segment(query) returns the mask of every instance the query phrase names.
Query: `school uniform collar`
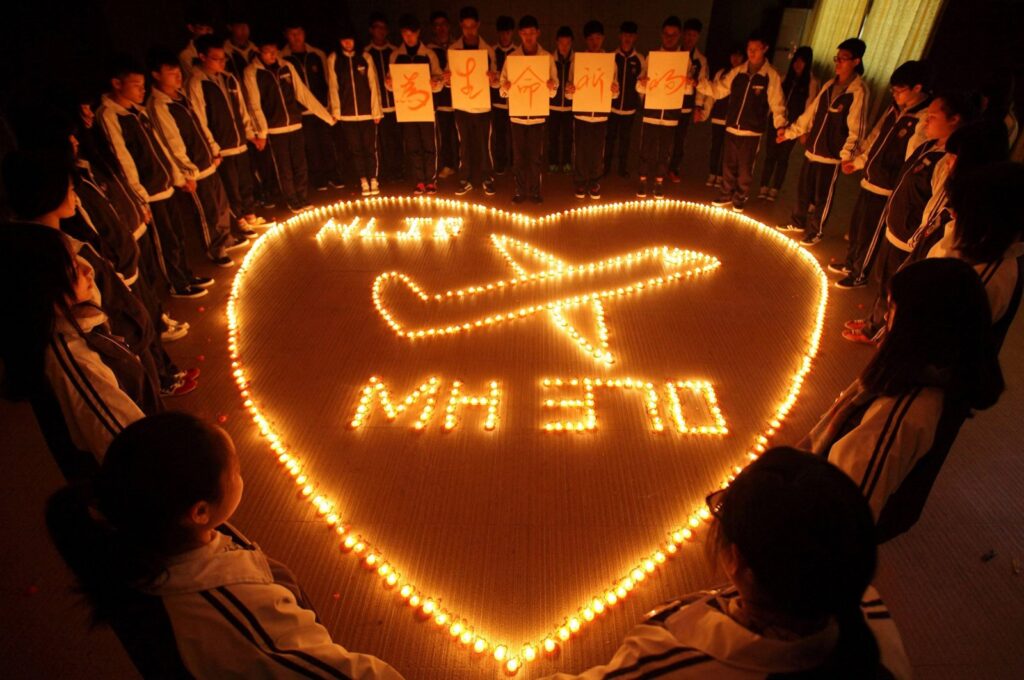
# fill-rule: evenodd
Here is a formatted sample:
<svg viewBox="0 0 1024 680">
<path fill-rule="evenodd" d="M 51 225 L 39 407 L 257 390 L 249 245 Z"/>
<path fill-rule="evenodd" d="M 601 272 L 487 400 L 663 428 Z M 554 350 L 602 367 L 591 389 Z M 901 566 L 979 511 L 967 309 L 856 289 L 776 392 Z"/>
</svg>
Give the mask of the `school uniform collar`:
<svg viewBox="0 0 1024 680">
<path fill-rule="evenodd" d="M 524 51 L 522 45 L 517 46 L 513 52 L 518 55 L 525 56 L 543 56 L 553 54 L 544 49 L 542 45 L 538 44 L 537 47 L 537 51 L 531 55 L 527 55 Z"/>
<path fill-rule="evenodd" d="M 726 601 L 713 595 L 682 608 L 666 620 L 665 627 L 683 645 L 699 650 L 725 664 L 746 670 L 770 674 L 787 673 L 812 669 L 824 663 L 837 644 L 839 633 L 837 624 L 833 619 L 819 632 L 793 640 L 767 638 L 745 628 L 725 613 Z"/>
<path fill-rule="evenodd" d="M 372 49 L 379 51 L 383 51 L 387 49 L 395 50 L 395 46 L 387 42 L 381 46 L 376 45 L 371 42 L 371 43 L 367 45 L 364 51 Z"/>
<path fill-rule="evenodd" d="M 767 59 L 765 59 L 761 66 L 753 75 L 767 75 L 770 71 L 772 67 Z M 750 74 L 749 67 L 749 61 L 745 61 L 741 66 L 743 68 L 742 72 Z"/>
<path fill-rule="evenodd" d="M 236 46 L 229 38 L 223 45 L 224 50 L 230 55 L 232 53 L 237 53 L 241 54 L 247 58 L 252 52 L 258 50 L 252 41 L 247 41 L 247 43 L 241 47 Z"/>
<path fill-rule="evenodd" d="M 496 50 L 500 50 L 507 54 L 511 53 L 519 47 L 513 42 L 509 46 L 505 47 L 499 44 L 495 44 L 494 49 Z"/>
<path fill-rule="evenodd" d="M 476 50 L 488 50 L 491 46 L 485 41 L 483 37 L 478 35 L 477 40 L 477 45 L 471 48 L 467 47 L 463 37 L 458 38 L 457 40 L 450 45 L 450 49 L 465 50 L 469 49 Z"/>
<path fill-rule="evenodd" d="M 101 97 L 101 105 L 106 105 L 113 109 L 118 113 L 124 115 L 133 115 L 137 116 L 145 113 L 144 107 L 132 104 L 130 109 L 117 102 L 111 94 L 103 94 Z"/>
<path fill-rule="evenodd" d="M 176 91 L 176 97 L 170 95 L 155 87 L 151 89 L 150 100 L 152 101 L 170 103 L 176 103 L 174 104 L 182 103 L 185 98 L 184 93 L 180 90 Z"/>
<path fill-rule="evenodd" d="M 254 546 L 239 545 L 228 536 L 218 532 L 213 541 L 203 546 L 170 558 L 166 566 L 165 576 L 156 583 L 142 590 L 157 596 L 179 595 L 199 592 L 222 586 L 242 584 L 273 584 L 273 576 L 266 556 Z"/>
<path fill-rule="evenodd" d="M 624 57 L 629 57 L 637 53 L 635 48 L 630 51 L 629 53 L 623 52 L 621 48 L 616 48 L 615 53 Z"/>
</svg>

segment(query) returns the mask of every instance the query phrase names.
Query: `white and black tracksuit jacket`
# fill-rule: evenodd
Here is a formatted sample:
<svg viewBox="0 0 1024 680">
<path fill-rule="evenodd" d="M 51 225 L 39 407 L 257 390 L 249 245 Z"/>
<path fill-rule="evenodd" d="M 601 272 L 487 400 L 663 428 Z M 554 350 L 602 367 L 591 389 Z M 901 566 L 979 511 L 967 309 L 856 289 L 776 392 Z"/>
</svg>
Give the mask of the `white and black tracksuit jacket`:
<svg viewBox="0 0 1024 680">
<path fill-rule="evenodd" d="M 372 56 L 365 51 L 348 53 L 342 51 L 332 53 L 327 59 L 330 111 L 335 118 L 344 122 L 380 120 L 383 116 L 380 92 L 378 88 L 379 81 Z"/>
<path fill-rule="evenodd" d="M 784 139 L 795 139 L 804 134 L 808 134 L 805 157 L 814 162 L 833 165 L 846 161 L 852 161 L 859 152 L 862 136 L 867 127 L 868 99 L 867 89 L 860 75 L 855 75 L 845 89 L 841 89 L 834 78 L 828 81 L 802 115 L 785 130 Z"/>
<path fill-rule="evenodd" d="M 265 138 L 269 135 L 285 134 L 302 130 L 303 107 L 329 125 L 333 125 L 334 121 L 330 114 L 304 84 L 292 64 L 282 58 L 268 67 L 258 57 L 245 69 L 245 93 L 249 100 L 249 106 L 257 138 Z"/>
<path fill-rule="evenodd" d="M 549 56 L 549 80 L 554 81 L 556 92 L 559 84 L 558 73 L 555 61 L 555 55 L 546 51 L 542 46 L 538 45 L 536 52 L 532 55 L 526 55 L 521 46 L 514 49 L 508 56 Z M 507 100 L 511 86 L 508 71 L 508 62 L 506 57 L 499 79 L 499 94 Z M 543 116 L 521 117 L 514 116 L 510 117 L 512 123 L 523 125 L 534 125 L 546 123 L 547 118 Z"/>
<path fill-rule="evenodd" d="M 705 78 L 698 83 L 697 91 L 711 98 L 728 98 L 728 106 L 725 116 L 726 131 L 735 136 L 759 137 L 765 133 L 770 116 L 776 128 L 784 127 L 786 123 L 786 107 L 779 74 L 766 60 L 756 73 L 750 74 L 747 61 L 730 70 L 721 77 L 710 80 Z"/>
<path fill-rule="evenodd" d="M 892 193 L 889 197 L 882 216 L 886 229 L 886 239 L 895 247 L 906 252 L 914 250 L 911 242 L 916 232 L 933 218 L 931 211 L 941 211 L 945 206 L 945 185 L 950 169 L 950 160 L 945 148 L 938 145 L 937 140 L 929 140 L 917 147 L 902 165 Z"/>
<path fill-rule="evenodd" d="M 855 168 L 864 170 L 864 175 L 860 183 L 861 188 L 878 195 L 889 196 L 896 184 L 900 170 L 907 159 L 926 139 L 924 132 L 926 111 L 932 99 L 927 98 L 918 104 L 906 110 L 899 109 L 895 104 L 890 107 L 862 143 L 862 151 L 852 161 Z"/>
<path fill-rule="evenodd" d="M 630 54 L 625 54 L 620 49 L 615 51 L 616 73 L 616 79 L 620 86 L 619 93 L 612 98 L 612 112 L 619 115 L 629 115 L 635 113 L 642 102 L 637 88 L 637 80 L 645 70 L 646 62 L 643 56 L 634 49 Z"/>
<path fill-rule="evenodd" d="M 115 102 L 109 95 L 103 95 L 96 115 L 132 189 L 142 201 L 149 203 L 167 199 L 174 193 L 174 187 L 184 185 L 185 179 L 158 135 L 149 114 L 145 109 L 135 106 L 128 109 Z"/>
<path fill-rule="evenodd" d="M 226 72 L 214 75 L 206 72 L 201 68 L 196 68 L 189 80 L 186 89 L 186 93 L 192 106 L 213 142 L 215 154 L 225 157 L 239 155 L 247 151 L 246 141 L 255 137 L 255 133 L 240 83 L 232 74 Z"/>
<path fill-rule="evenodd" d="M 393 113 L 395 109 L 394 97 L 393 93 L 385 88 L 385 79 L 388 74 L 391 61 L 391 55 L 396 48 L 388 42 L 382 46 L 378 46 L 371 43 L 363 51 L 373 64 L 377 78 L 377 88 L 380 95 L 381 108 L 383 113 Z"/>
<path fill-rule="evenodd" d="M 213 175 L 217 169 L 215 162 L 217 144 L 183 92 L 177 92 L 178 97 L 173 97 L 157 89 L 153 89 L 147 103 L 147 108 L 156 125 L 157 131 L 185 179 L 198 181 Z"/>
</svg>

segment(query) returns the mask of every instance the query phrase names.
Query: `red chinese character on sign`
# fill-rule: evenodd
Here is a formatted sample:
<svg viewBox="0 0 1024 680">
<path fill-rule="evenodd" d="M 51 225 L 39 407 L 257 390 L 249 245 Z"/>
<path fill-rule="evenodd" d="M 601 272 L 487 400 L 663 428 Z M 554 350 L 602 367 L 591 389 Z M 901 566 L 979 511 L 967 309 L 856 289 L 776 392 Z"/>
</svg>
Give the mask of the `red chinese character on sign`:
<svg viewBox="0 0 1024 680">
<path fill-rule="evenodd" d="M 605 86 L 605 78 L 606 74 L 603 69 L 595 69 L 592 73 L 590 67 L 585 67 L 582 75 L 577 82 L 576 87 L 577 90 L 583 90 L 589 87 L 597 90 L 599 94 L 603 97 Z"/>
<path fill-rule="evenodd" d="M 649 88 L 653 90 L 664 84 L 666 94 L 673 94 L 684 87 L 687 78 L 683 75 L 677 75 L 674 69 L 668 69 L 665 73 L 660 75 L 651 77 Z"/>
<path fill-rule="evenodd" d="M 483 90 L 475 88 L 471 79 L 471 75 L 475 72 L 477 65 L 475 57 L 467 57 L 464 64 L 466 70 L 461 72 L 457 71 L 455 73 L 456 77 L 465 78 L 465 83 L 460 89 L 461 93 L 465 95 L 470 99 L 474 99 L 480 95 Z"/>
<path fill-rule="evenodd" d="M 420 73 L 414 73 L 403 74 L 404 81 L 401 86 L 401 91 L 405 102 L 407 102 L 410 110 L 418 110 L 426 105 L 431 100 L 431 94 L 429 90 L 420 89 L 416 82 Z"/>
<path fill-rule="evenodd" d="M 517 88 L 520 93 L 528 93 L 529 97 L 529 104 L 532 109 L 533 102 L 533 96 L 545 83 L 535 71 L 530 67 L 526 67 L 511 84 L 513 86 Z"/>
</svg>

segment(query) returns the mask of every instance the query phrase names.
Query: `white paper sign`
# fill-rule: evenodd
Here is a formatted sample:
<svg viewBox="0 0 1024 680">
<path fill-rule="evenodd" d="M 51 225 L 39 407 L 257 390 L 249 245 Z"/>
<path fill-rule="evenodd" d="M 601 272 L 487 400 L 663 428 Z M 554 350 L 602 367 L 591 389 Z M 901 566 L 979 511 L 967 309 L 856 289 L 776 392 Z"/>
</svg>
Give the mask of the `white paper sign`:
<svg viewBox="0 0 1024 680">
<path fill-rule="evenodd" d="M 507 66 L 509 113 L 512 117 L 545 116 L 549 115 L 549 102 L 551 93 L 547 85 L 550 75 L 550 55 L 529 56 L 513 55 L 507 58 Z"/>
<path fill-rule="evenodd" d="M 648 83 L 646 89 L 645 108 L 652 109 L 682 109 L 685 86 L 685 82 L 689 69 L 689 53 L 682 51 L 653 51 L 649 53 L 647 68 Z"/>
<path fill-rule="evenodd" d="M 572 107 L 573 111 L 592 112 L 610 112 L 613 97 L 611 89 L 615 74 L 615 54 L 575 52 L 574 56 L 573 77 L 575 90 L 573 94 Z"/>
<path fill-rule="evenodd" d="M 451 75 L 450 87 L 454 109 L 477 113 L 490 111 L 490 82 L 487 74 L 489 67 L 487 50 L 448 50 L 448 65 Z"/>
<path fill-rule="evenodd" d="M 390 73 L 396 109 L 396 118 L 399 123 L 410 122 L 434 122 L 434 117 L 433 101 L 430 78 L 430 67 L 426 64 L 390 64 Z"/>
</svg>

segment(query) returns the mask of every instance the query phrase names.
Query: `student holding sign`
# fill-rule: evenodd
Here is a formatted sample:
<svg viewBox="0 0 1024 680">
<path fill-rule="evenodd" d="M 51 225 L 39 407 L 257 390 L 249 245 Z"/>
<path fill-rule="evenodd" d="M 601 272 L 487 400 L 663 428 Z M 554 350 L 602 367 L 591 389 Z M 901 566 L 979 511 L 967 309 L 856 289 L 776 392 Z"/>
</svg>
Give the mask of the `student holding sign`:
<svg viewBox="0 0 1024 680">
<path fill-rule="evenodd" d="M 462 36 L 451 45 L 448 56 L 449 70 L 445 72 L 446 85 L 451 91 L 459 142 L 458 188 L 455 195 L 463 195 L 475 188 L 473 182 L 477 181 L 487 196 L 494 195 L 492 162 L 489 148 L 491 132 L 490 93 L 492 84 L 498 83 L 494 49 L 479 36 L 479 14 L 474 6 L 462 7 L 459 14 Z"/>
<path fill-rule="evenodd" d="M 512 199 L 513 203 L 522 203 L 528 196 L 535 203 L 542 203 L 541 189 L 546 121 L 550 94 L 557 90 L 558 80 L 553 56 L 538 44 L 540 30 L 538 21 L 533 15 L 524 15 L 519 22 L 519 33 L 522 44 L 509 55 L 502 70 L 499 87 L 501 96 L 508 99 L 512 134 L 515 183 L 515 192 Z"/>
<path fill-rule="evenodd" d="M 330 108 L 333 115 L 340 123 L 353 164 L 360 181 L 362 197 L 380 194 L 379 181 L 379 159 L 376 130 L 383 117 L 377 78 L 373 57 L 365 52 L 356 50 L 355 31 L 348 27 L 343 27 L 339 33 L 339 50 L 328 56 L 327 63 Z"/>
<path fill-rule="evenodd" d="M 618 94 L 618 86 L 614 55 L 603 51 L 604 29 L 600 22 L 592 19 L 584 25 L 584 35 L 587 49 L 585 53 L 574 52 L 569 71 L 569 81 L 564 88 L 571 101 L 574 113 L 573 146 L 573 161 L 575 196 L 581 198 L 600 199 L 600 180 L 603 175 L 604 149 L 608 116 L 611 109 L 612 97 Z"/>
<path fill-rule="evenodd" d="M 766 129 L 769 115 L 773 117 L 775 128 L 786 127 L 786 104 L 782 93 L 780 76 L 766 60 L 768 42 L 757 33 L 748 39 L 746 48 L 747 62 L 733 68 L 721 78 L 713 81 L 702 79 L 697 85 L 697 91 L 707 96 L 729 98 L 725 125 L 726 137 L 724 145 L 723 174 L 721 194 L 712 204 L 718 207 L 732 206 L 733 211 L 743 212 L 753 178 L 753 169 L 760 145 L 760 141 Z"/>
<path fill-rule="evenodd" d="M 674 130 L 679 124 L 685 87 L 689 70 L 688 53 L 681 51 L 679 45 L 683 24 L 677 16 L 670 16 L 662 23 L 661 40 L 661 50 L 650 52 L 636 85 L 637 92 L 645 96 L 641 133 L 638 198 L 646 198 L 648 189 L 648 179 L 653 176 L 654 180 L 653 194 L 656 199 L 664 197 L 663 184 L 673 146 Z"/>
<path fill-rule="evenodd" d="M 420 42 L 420 22 L 416 16 L 407 14 L 401 17 L 399 24 L 403 43 L 391 54 L 390 73 L 385 82 L 386 89 L 396 93 L 395 99 L 397 119 L 402 130 L 405 155 L 409 164 L 409 179 L 415 183 L 414 195 L 436 194 L 438 133 L 433 111 L 432 93 L 440 91 L 443 86 L 443 75 L 435 53 Z M 414 73 L 399 73 L 412 65 L 424 65 L 429 78 L 424 80 L 421 76 L 423 69 L 419 69 Z"/>
</svg>

